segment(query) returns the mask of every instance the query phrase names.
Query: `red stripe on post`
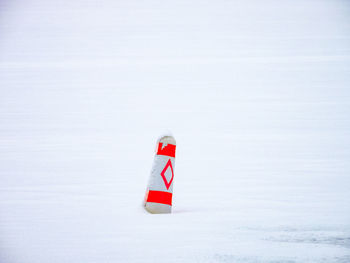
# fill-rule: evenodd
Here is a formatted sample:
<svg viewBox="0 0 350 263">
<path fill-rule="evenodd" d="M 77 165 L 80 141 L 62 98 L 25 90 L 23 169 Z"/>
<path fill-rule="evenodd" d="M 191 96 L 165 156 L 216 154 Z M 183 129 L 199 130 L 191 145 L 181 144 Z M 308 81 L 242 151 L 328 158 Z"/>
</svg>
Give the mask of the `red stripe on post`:
<svg viewBox="0 0 350 263">
<path fill-rule="evenodd" d="M 148 193 L 147 200 L 147 202 L 159 203 L 169 205 L 171 206 L 172 204 L 172 193 L 160 191 L 154 191 L 150 190 Z"/>
<path fill-rule="evenodd" d="M 176 145 L 168 144 L 164 147 L 163 148 L 163 143 L 159 143 L 158 146 L 157 155 L 163 155 L 171 157 L 175 157 L 175 155 Z"/>
</svg>

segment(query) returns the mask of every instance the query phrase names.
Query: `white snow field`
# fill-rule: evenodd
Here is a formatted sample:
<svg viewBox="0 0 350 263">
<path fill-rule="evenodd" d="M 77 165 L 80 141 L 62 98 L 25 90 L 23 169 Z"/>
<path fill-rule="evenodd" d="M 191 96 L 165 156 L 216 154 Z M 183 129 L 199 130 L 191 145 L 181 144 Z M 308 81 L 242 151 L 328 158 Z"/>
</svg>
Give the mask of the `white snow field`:
<svg viewBox="0 0 350 263">
<path fill-rule="evenodd" d="M 0 0 L 0 263 L 205 262 L 289 262 L 350 262 L 350 2 L 337 0 L 305 0 L 167 1 L 156 0 L 142 1 Z M 177 151 L 174 186 L 173 213 L 165 215 L 149 215 L 141 206 L 152 164 L 156 139 L 165 130 L 171 130 L 177 141 Z"/>
</svg>

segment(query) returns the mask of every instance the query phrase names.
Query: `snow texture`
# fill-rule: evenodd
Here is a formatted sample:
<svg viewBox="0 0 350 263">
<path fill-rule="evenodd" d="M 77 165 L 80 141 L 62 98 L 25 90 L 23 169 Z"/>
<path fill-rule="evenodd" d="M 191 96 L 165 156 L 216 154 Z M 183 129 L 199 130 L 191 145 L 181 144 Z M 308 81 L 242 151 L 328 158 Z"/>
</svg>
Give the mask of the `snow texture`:
<svg viewBox="0 0 350 263">
<path fill-rule="evenodd" d="M 154 0 L 146 1 L 88 1 L 0 0 L 0 263 L 16 263 L 187 262 L 289 262 L 350 262 L 350 3 L 344 0 L 307 0 L 167 1 Z M 171 129 L 177 137 L 177 152 L 174 186 L 173 213 L 169 215 L 150 215 L 140 207 L 153 161 L 155 140 L 164 129 Z"/>
</svg>

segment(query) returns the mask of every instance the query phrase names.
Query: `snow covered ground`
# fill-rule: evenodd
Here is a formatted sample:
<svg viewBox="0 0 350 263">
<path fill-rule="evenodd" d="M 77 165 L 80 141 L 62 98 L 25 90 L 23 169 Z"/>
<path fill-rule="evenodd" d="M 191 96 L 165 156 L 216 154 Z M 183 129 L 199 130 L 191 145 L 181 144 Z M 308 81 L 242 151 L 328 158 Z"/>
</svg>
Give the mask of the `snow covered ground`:
<svg viewBox="0 0 350 263">
<path fill-rule="evenodd" d="M 350 262 L 350 2 L 338 0 L 272 1 L 247 0 L 227 1 L 159 1 L 88 1 L 0 0 L 0 263 L 17 263 L 186 262 Z M 168 128 L 174 133 L 178 145 L 175 174 L 173 215 L 149 215 L 141 207 L 152 162 L 156 138 Z"/>
</svg>

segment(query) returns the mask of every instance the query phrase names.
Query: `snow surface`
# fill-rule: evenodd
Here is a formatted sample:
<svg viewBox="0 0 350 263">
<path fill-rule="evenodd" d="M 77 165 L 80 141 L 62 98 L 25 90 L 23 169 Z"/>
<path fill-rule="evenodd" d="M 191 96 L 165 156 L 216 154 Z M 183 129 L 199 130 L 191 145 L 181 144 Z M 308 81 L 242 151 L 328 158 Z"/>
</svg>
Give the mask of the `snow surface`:
<svg viewBox="0 0 350 263">
<path fill-rule="evenodd" d="M 0 0 L 0 263 L 196 262 L 350 262 L 350 2 L 338 0 L 305 0 L 167 1 L 90 1 Z M 150 215 L 141 206 L 152 163 L 156 138 L 164 129 L 171 129 L 177 141 L 173 215 Z"/>
</svg>

